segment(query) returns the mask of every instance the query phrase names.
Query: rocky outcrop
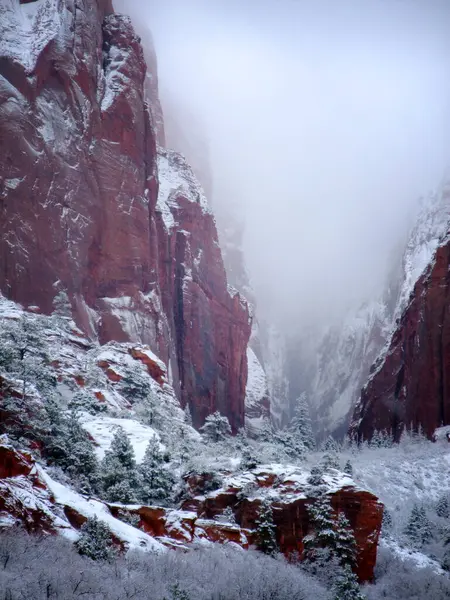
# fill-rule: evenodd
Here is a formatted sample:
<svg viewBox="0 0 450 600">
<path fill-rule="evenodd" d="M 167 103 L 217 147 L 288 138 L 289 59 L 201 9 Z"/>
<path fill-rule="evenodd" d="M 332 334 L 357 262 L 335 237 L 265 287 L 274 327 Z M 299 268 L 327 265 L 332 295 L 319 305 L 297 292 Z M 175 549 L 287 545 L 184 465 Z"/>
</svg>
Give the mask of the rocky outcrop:
<svg viewBox="0 0 450 600">
<path fill-rule="evenodd" d="M 195 488 L 191 497 L 182 504 L 184 510 L 194 511 L 202 519 L 220 519 L 226 509 L 231 510 L 238 525 L 245 531 L 247 539 L 257 542 L 256 530 L 262 501 L 269 501 L 272 507 L 277 541 L 280 550 L 288 557 L 302 556 L 303 548 L 303 537 L 310 533 L 312 528 L 307 509 L 308 504 L 314 501 L 314 490 L 306 483 L 309 473 L 301 469 L 284 465 L 272 465 L 259 467 L 249 472 L 225 478 L 222 488 L 205 495 L 195 495 Z M 371 493 L 356 488 L 351 479 L 336 472 L 325 477 L 328 494 L 336 514 L 343 512 L 351 524 L 357 545 L 357 560 L 356 573 L 361 581 L 369 581 L 373 579 L 373 572 L 376 562 L 377 547 L 381 526 L 383 507 Z"/>
<path fill-rule="evenodd" d="M 0 290 L 10 298 L 27 306 L 38 306 L 44 313 L 51 313 L 56 295 L 66 293 L 78 325 L 91 337 L 102 341 L 137 342 L 149 345 L 164 361 L 183 404 L 189 401 L 195 424 L 200 426 L 208 413 L 218 410 L 229 417 L 234 430 L 243 425 L 245 386 L 247 374 L 246 348 L 251 329 L 245 301 L 229 294 L 214 219 L 188 166 L 180 155 L 166 151 L 157 154 L 157 143 L 164 141 L 162 114 L 157 98 L 157 72 L 147 71 L 142 48 L 129 19 L 112 13 L 110 2 L 40 0 L 26 5 L 8 0 L 0 8 Z M 156 68 L 154 54 L 150 56 L 150 68 Z"/>
<path fill-rule="evenodd" d="M 306 506 L 315 500 L 307 481 L 308 473 L 297 468 L 286 466 L 260 467 L 249 472 L 226 477 L 221 488 L 205 494 L 196 495 L 201 482 L 198 476 L 187 476 L 187 497 L 180 510 L 158 507 L 113 505 L 82 496 L 51 479 L 43 469 L 35 464 L 30 455 L 14 450 L 4 438 L 0 444 L 0 458 L 5 459 L 5 468 L 0 473 L 0 523 L 7 525 L 22 523 L 31 531 L 59 532 L 79 529 L 87 519 L 95 515 L 108 524 L 118 547 L 125 548 L 132 546 L 160 551 L 166 548 L 185 548 L 192 543 L 234 543 L 245 549 L 258 543 L 256 528 L 262 501 L 269 500 L 272 507 L 278 545 L 281 551 L 290 559 L 302 554 L 303 549 L 302 538 L 312 530 Z M 336 472 L 326 477 L 327 491 L 336 514 L 342 511 L 349 520 L 355 535 L 358 551 L 356 572 L 361 581 L 370 581 L 373 577 L 378 539 L 381 527 L 382 506 L 372 494 L 356 488 L 350 479 Z"/>
<path fill-rule="evenodd" d="M 28 453 L 19 452 L 9 445 L 5 436 L 0 436 L 0 526 L 11 526 L 17 523 L 22 524 L 29 532 L 49 533 L 54 531 L 54 523 L 55 517 L 48 508 L 52 500 L 50 492 L 36 470 L 34 462 Z"/>
<path fill-rule="evenodd" d="M 374 365 L 372 375 L 362 392 L 361 398 L 354 412 L 351 433 L 361 438 L 370 439 L 375 430 L 392 431 L 394 438 L 398 440 L 404 427 L 413 426 L 416 430 L 420 425 L 430 438 L 437 426 L 450 424 L 450 388 L 448 376 L 450 365 L 450 282 L 449 278 L 450 256 L 450 241 L 447 236 L 438 248 L 428 268 L 415 285 L 408 305 L 400 318 L 387 350 Z"/>
</svg>

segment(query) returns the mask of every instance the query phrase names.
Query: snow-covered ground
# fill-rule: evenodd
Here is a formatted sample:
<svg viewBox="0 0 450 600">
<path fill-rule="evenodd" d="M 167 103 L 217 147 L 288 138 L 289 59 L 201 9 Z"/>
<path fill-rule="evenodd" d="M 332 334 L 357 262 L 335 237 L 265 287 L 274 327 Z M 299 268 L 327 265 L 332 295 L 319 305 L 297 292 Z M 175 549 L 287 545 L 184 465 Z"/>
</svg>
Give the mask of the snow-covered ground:
<svg viewBox="0 0 450 600">
<path fill-rule="evenodd" d="M 353 464 L 355 481 L 376 494 L 389 510 L 395 512 L 401 511 L 406 504 L 410 505 L 414 502 L 434 502 L 445 493 L 450 494 L 450 444 L 445 440 L 435 443 L 425 441 L 415 444 L 401 444 L 392 448 L 383 448 L 367 449 L 349 458 Z"/>
<path fill-rule="evenodd" d="M 156 540 L 142 531 L 113 517 L 106 506 L 102 503 L 93 499 L 87 499 L 79 494 L 58 482 L 53 480 L 47 472 L 43 469 L 39 467 L 39 473 L 52 493 L 57 504 L 73 508 L 78 513 L 88 518 L 92 518 L 95 516 L 100 520 L 106 523 L 112 532 L 117 538 L 126 543 L 129 549 L 136 548 L 142 550 L 154 552 L 161 552 L 165 551 L 165 547 Z M 67 535 L 73 539 L 77 537 L 76 531 L 63 528 L 62 533 Z"/>
<path fill-rule="evenodd" d="M 94 417 L 84 412 L 81 419 L 82 426 L 91 436 L 95 442 L 97 455 L 100 460 L 104 457 L 105 451 L 109 449 L 117 427 L 123 428 L 127 435 L 133 448 L 137 463 L 142 462 L 145 452 L 150 440 L 156 437 L 159 441 L 159 434 L 152 428 L 142 424 L 138 421 L 130 418 L 115 418 L 101 415 Z M 164 446 L 160 444 L 161 450 L 164 450 Z"/>
</svg>

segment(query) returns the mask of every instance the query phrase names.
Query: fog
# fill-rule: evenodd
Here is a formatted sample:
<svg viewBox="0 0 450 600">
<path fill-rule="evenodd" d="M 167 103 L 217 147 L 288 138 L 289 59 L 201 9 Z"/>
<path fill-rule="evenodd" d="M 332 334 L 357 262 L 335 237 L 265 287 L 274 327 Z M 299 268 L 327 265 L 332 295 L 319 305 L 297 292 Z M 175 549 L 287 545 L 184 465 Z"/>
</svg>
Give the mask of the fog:
<svg viewBox="0 0 450 600">
<path fill-rule="evenodd" d="M 328 322 L 382 289 L 395 248 L 399 245 L 415 211 L 419 197 L 439 185 L 448 163 L 450 120 L 450 2 L 446 0 L 126 0 L 127 9 L 147 23 L 153 33 L 159 64 L 160 87 L 165 97 L 195 116 L 207 138 L 213 177 L 215 201 L 229 203 L 245 222 L 244 246 L 247 265 L 261 309 L 299 327 L 316 322 Z"/>
</svg>

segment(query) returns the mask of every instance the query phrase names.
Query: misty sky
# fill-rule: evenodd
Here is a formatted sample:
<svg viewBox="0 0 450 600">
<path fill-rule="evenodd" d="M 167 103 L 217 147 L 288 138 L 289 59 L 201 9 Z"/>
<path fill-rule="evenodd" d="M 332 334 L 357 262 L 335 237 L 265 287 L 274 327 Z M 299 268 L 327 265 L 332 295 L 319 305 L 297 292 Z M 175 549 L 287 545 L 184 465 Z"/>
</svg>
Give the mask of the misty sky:
<svg viewBox="0 0 450 600">
<path fill-rule="evenodd" d="M 439 184 L 449 162 L 450 100 L 450 0 L 127 0 L 126 4 L 144 20 L 153 31 L 159 63 L 160 86 L 166 95 L 195 115 L 208 135 L 216 198 L 235 204 L 246 224 L 245 247 L 248 266 L 260 303 L 300 324 L 315 319 L 329 319 L 381 289 L 393 248 L 401 239 L 418 197 Z"/>
</svg>

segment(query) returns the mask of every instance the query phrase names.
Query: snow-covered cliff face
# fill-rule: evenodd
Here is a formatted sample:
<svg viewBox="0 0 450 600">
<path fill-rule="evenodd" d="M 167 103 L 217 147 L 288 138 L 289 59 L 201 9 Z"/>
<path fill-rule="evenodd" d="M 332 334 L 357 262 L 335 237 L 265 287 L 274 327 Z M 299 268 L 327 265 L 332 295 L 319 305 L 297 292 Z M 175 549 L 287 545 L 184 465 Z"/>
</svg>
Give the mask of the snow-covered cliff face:
<svg viewBox="0 0 450 600">
<path fill-rule="evenodd" d="M 244 423 L 244 400 L 247 375 L 246 350 L 250 329 L 248 309 L 242 297 L 229 293 L 215 223 L 201 187 L 182 155 L 156 147 L 165 138 L 157 89 L 157 71 L 147 71 L 143 50 L 129 18 L 113 14 L 110 1 L 39 0 L 28 4 L 7 0 L 0 5 L 0 197 L 2 217 L 0 227 L 0 289 L 5 295 L 27 306 L 33 305 L 50 314 L 55 297 L 62 291 L 68 295 L 76 322 L 91 338 L 107 341 L 138 341 L 150 345 L 169 367 L 173 385 L 183 404 L 190 403 L 195 424 L 200 426 L 208 414 L 218 409 L 229 417 L 234 431 Z M 146 49 L 150 69 L 156 67 L 153 48 Z"/>
<path fill-rule="evenodd" d="M 365 303 L 355 311 L 350 311 L 340 325 L 334 326 L 319 337 L 319 342 L 295 338 L 290 349 L 290 376 L 292 387 L 296 394 L 307 390 L 313 414 L 316 430 L 320 437 L 333 433 L 344 435 L 348 428 L 353 410 L 370 375 L 372 365 L 391 339 L 397 322 L 407 306 L 415 284 L 430 262 L 442 236 L 447 231 L 450 215 L 449 192 L 446 185 L 423 200 L 416 220 L 408 235 L 403 255 L 394 264 L 385 289 L 379 297 Z M 302 345 L 307 347 L 302 354 Z"/>
<path fill-rule="evenodd" d="M 446 184 L 438 193 L 429 199 L 409 240 L 404 258 L 404 280 L 395 312 L 395 324 L 386 344 L 372 368 L 370 377 L 355 408 L 351 426 L 351 433 L 360 437 L 370 438 L 375 430 L 391 430 L 398 439 L 404 426 L 423 427 L 427 435 L 431 436 L 437 426 L 450 424 L 450 391 L 446 380 L 450 358 L 448 354 L 449 343 L 448 296 L 450 257 L 449 227 L 450 223 L 450 185 Z"/>
</svg>

